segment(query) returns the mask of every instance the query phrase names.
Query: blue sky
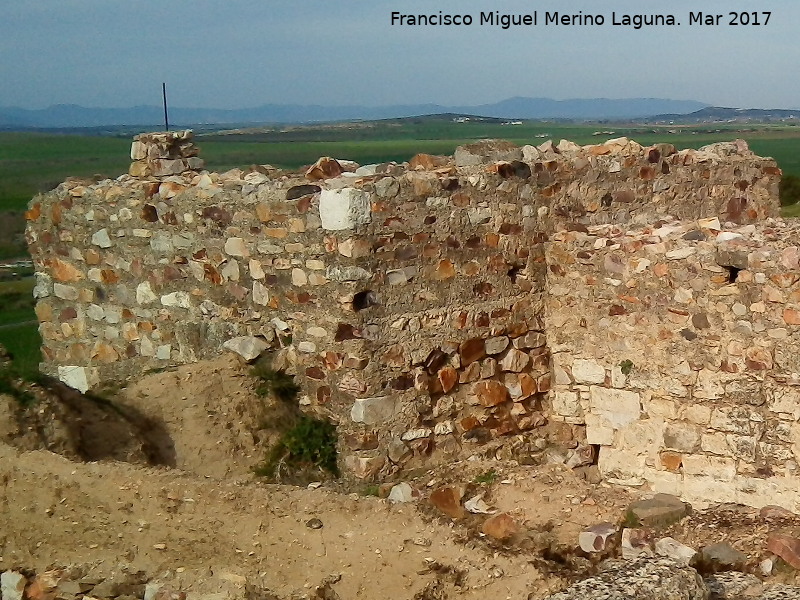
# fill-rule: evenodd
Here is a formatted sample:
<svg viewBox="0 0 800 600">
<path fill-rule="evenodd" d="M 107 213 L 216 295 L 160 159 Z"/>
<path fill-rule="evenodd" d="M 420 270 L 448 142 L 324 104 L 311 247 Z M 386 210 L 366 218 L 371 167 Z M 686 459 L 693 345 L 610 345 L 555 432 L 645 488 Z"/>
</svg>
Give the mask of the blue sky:
<svg viewBox="0 0 800 600">
<path fill-rule="evenodd" d="M 538 96 L 558 99 L 652 97 L 697 100 L 717 105 L 768 108 L 800 108 L 800 3 L 795 0 L 581 0 L 217 0 L 0 0 L 0 105 L 40 108 L 65 102 L 106 108 L 159 103 L 161 81 L 166 81 L 172 106 L 238 108 L 270 103 L 387 105 L 405 103 L 482 104 L 514 96 Z M 540 27 L 505 30 L 489 27 L 391 27 L 391 11 L 414 14 L 439 12 L 477 15 L 484 10 L 514 14 L 551 11 L 605 15 L 604 27 Z M 689 11 L 722 14 L 756 10 L 773 12 L 767 27 L 688 27 Z M 620 14 L 675 14 L 682 26 L 632 29 L 610 25 L 612 12 Z"/>
</svg>

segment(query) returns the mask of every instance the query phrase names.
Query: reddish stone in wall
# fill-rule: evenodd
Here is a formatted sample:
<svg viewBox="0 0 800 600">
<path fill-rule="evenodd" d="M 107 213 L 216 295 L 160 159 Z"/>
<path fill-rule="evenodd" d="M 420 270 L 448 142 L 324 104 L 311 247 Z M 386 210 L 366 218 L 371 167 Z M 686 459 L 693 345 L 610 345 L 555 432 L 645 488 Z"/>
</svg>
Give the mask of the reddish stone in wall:
<svg viewBox="0 0 800 600">
<path fill-rule="evenodd" d="M 473 393 L 482 405 L 488 407 L 496 406 L 505 402 L 509 399 L 508 389 L 500 382 L 495 380 L 488 380 L 476 383 L 473 388 Z"/>
<path fill-rule="evenodd" d="M 68 263 L 57 258 L 55 258 L 50 261 L 50 265 L 52 276 L 56 281 L 65 282 L 75 282 L 85 278 L 81 270 Z"/>
<path fill-rule="evenodd" d="M 538 378 L 537 383 L 537 392 L 547 392 L 551 390 L 552 384 L 551 374 L 548 373 Z"/>
<path fill-rule="evenodd" d="M 432 375 L 436 373 L 445 363 L 447 359 L 447 355 L 439 349 L 434 349 L 429 354 L 424 361 L 423 365 L 428 373 Z"/>
<path fill-rule="evenodd" d="M 352 325 L 344 323 L 340 323 L 337 328 L 334 340 L 337 342 L 339 342 L 351 339 L 356 339 L 360 338 L 360 331 L 353 327 Z"/>
<path fill-rule="evenodd" d="M 460 352 L 462 366 L 466 366 L 485 357 L 486 356 L 485 347 L 485 341 L 481 338 L 473 338 L 461 343 L 459 347 L 459 354 Z"/>
<path fill-rule="evenodd" d="M 796 569 L 800 569 L 800 539 L 784 534 L 770 534 L 767 539 L 767 549 L 781 558 Z"/>
<path fill-rule="evenodd" d="M 682 462 L 682 455 L 678 453 L 674 452 L 665 451 L 660 454 L 660 460 L 665 469 L 672 472 L 678 472 Z"/>
<path fill-rule="evenodd" d="M 25 212 L 25 216 L 26 220 L 30 221 L 34 221 L 39 219 L 41 215 L 41 203 L 37 202 L 31 208 L 31 209 Z"/>
<path fill-rule="evenodd" d="M 438 263 L 436 269 L 434 278 L 441 281 L 453 278 L 455 275 L 455 269 L 453 264 L 450 260 L 444 259 Z"/>
<path fill-rule="evenodd" d="M 752 370 L 764 370 L 771 369 L 773 365 L 772 355 L 769 350 L 761 347 L 750 347 L 746 352 L 745 361 L 748 368 Z"/>
<path fill-rule="evenodd" d="M 361 357 L 351 356 L 347 356 L 343 361 L 344 367 L 348 369 L 363 370 L 367 365 L 370 359 Z"/>
<path fill-rule="evenodd" d="M 447 157 L 421 153 L 412 157 L 409 162 L 409 168 L 416 170 L 432 170 L 446 165 L 449 159 Z"/>
<path fill-rule="evenodd" d="M 331 397 L 331 389 L 327 386 L 322 386 L 317 389 L 316 395 L 318 404 L 322 405 L 326 404 L 330 401 Z"/>
<path fill-rule="evenodd" d="M 737 198 L 731 198 L 728 202 L 726 211 L 729 219 L 737 223 L 741 222 L 741 218 L 747 204 L 747 199 L 739 197 Z"/>
<path fill-rule="evenodd" d="M 77 318 L 77 310 L 73 307 L 69 307 L 61 311 L 59 315 L 59 321 L 63 323 L 64 322 Z"/>
<path fill-rule="evenodd" d="M 220 273 L 212 265 L 208 264 L 203 264 L 204 274 L 204 278 L 209 281 L 215 285 L 222 285 L 222 277 Z"/>
<path fill-rule="evenodd" d="M 786 324 L 793 325 L 800 325 L 800 310 L 788 308 L 783 310 L 783 318 Z"/>
<path fill-rule="evenodd" d="M 103 283 L 110 284 L 115 284 L 119 282 L 120 278 L 118 274 L 113 270 L 109 269 L 103 269 L 101 272 L 101 278 Z M 168 272 L 165 270 L 165 274 Z"/>
<path fill-rule="evenodd" d="M 453 367 L 445 367 L 438 372 L 438 378 L 441 384 L 443 393 L 447 393 L 453 389 L 458 382 L 458 373 Z"/>
<path fill-rule="evenodd" d="M 335 371 L 342 367 L 343 359 L 342 355 L 338 353 L 330 352 L 326 352 L 323 358 L 323 362 L 326 369 L 330 371 Z"/>
<path fill-rule="evenodd" d="M 306 178 L 313 181 L 337 177 L 342 174 L 344 170 L 339 162 L 332 158 L 328 157 L 322 157 L 317 160 L 317 162 L 308 169 L 305 174 Z"/>
<path fill-rule="evenodd" d="M 322 380 L 325 378 L 325 374 L 323 370 L 319 367 L 310 367 L 305 370 L 306 376 L 312 379 L 318 380 Z"/>
</svg>

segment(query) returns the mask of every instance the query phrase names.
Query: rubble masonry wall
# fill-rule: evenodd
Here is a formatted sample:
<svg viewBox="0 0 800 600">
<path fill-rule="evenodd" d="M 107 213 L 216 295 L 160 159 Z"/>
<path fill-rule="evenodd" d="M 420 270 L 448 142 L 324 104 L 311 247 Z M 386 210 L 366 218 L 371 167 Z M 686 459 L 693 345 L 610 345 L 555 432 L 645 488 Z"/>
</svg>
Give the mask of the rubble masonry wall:
<svg viewBox="0 0 800 600">
<path fill-rule="evenodd" d="M 672 215 L 687 220 L 719 215 L 723 222 L 752 223 L 776 215 L 778 170 L 773 161 L 756 157 L 740 142 L 678 152 L 668 145 L 644 148 L 624 139 L 582 148 L 568 142 L 520 148 L 495 141 L 459 148 L 454 157 L 417 156 L 409 163 L 360 167 L 323 159 L 306 173 L 284 173 L 266 166 L 218 174 L 192 171 L 158 177 L 149 174 L 154 167 L 140 159 L 134 175 L 96 182 L 69 181 L 30 202 L 28 240 L 37 270 L 37 310 L 43 342 L 43 369 L 78 388 L 212 356 L 228 348 L 248 358 L 271 351 L 274 365 L 296 375 L 304 406 L 339 423 L 343 464 L 354 475 L 369 479 L 452 457 L 483 442 L 539 437 L 549 421 L 563 421 L 577 444 L 591 431 L 591 407 L 564 408 L 565 393 L 591 394 L 582 382 L 562 379 L 553 395 L 551 366 L 582 359 L 584 330 L 565 335 L 551 323 L 578 313 L 570 303 L 563 315 L 548 287 L 561 287 L 558 259 L 594 226 L 608 222 L 635 229 Z M 609 464 L 611 446 L 604 445 L 600 458 Z M 572 338 L 576 345 L 571 359 L 564 350 Z M 609 355 L 597 352 L 610 372 Z M 551 362 L 551 349 L 558 348 L 558 361 Z"/>
<path fill-rule="evenodd" d="M 589 233 L 557 233 L 548 249 L 547 335 L 553 358 L 552 416 L 573 424 L 586 424 L 587 443 L 600 445 L 599 466 L 606 477 L 637 485 L 647 481 L 654 490 L 678 495 L 693 502 L 734 502 L 754 506 L 777 504 L 796 507 L 800 427 L 800 275 L 797 225 L 775 221 L 722 230 L 718 218 L 691 222 L 670 222 L 632 233 L 613 226 L 590 228 Z"/>
</svg>

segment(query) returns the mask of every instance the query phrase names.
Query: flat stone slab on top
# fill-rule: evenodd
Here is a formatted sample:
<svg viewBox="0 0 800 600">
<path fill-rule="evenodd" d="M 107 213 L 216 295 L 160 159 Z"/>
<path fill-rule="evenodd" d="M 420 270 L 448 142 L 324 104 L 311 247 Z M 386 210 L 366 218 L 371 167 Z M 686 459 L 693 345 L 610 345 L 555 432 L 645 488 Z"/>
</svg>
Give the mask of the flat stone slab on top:
<svg viewBox="0 0 800 600">
<path fill-rule="evenodd" d="M 679 520 L 690 513 L 691 507 L 689 504 L 682 501 L 678 497 L 668 494 L 656 494 L 653 498 L 637 501 L 630 505 L 628 511 L 638 520 L 641 525 L 648 526 L 661 526 L 670 524 Z"/>
</svg>

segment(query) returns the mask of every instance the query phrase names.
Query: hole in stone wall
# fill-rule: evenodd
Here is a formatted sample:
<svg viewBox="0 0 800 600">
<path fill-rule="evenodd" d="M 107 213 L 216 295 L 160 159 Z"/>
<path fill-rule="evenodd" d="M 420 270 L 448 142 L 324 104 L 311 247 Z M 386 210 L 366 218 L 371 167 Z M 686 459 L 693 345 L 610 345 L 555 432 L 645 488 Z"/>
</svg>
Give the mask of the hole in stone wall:
<svg viewBox="0 0 800 600">
<path fill-rule="evenodd" d="M 370 290 L 364 290 L 366 291 L 359 292 L 354 295 L 352 303 L 353 309 L 357 312 L 378 304 L 378 299 L 376 294 Z"/>
<path fill-rule="evenodd" d="M 458 189 L 460 186 L 459 179 L 452 177 L 450 178 L 446 178 L 441 181 L 441 186 L 443 190 L 448 191 L 452 191 Z"/>
<path fill-rule="evenodd" d="M 728 283 L 734 283 L 737 281 L 738 275 L 741 270 L 743 270 L 739 268 L 734 266 L 720 265 L 724 267 L 728 273 Z"/>
<path fill-rule="evenodd" d="M 524 265 L 516 265 L 516 264 L 511 266 L 511 268 L 507 272 L 508 277 L 510 278 L 512 283 L 517 284 L 517 279 L 520 275 L 520 272 L 524 269 Z M 524 278 L 524 275 L 521 276 Z"/>
<path fill-rule="evenodd" d="M 597 465 L 599 460 L 599 455 L 601 446 L 598 444 L 592 444 L 592 461 L 591 465 Z"/>
<path fill-rule="evenodd" d="M 490 283 L 486 282 L 481 282 L 473 286 L 473 290 L 477 295 L 482 296 L 488 296 L 493 292 L 493 287 Z"/>
</svg>

